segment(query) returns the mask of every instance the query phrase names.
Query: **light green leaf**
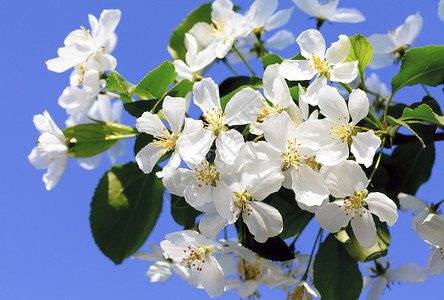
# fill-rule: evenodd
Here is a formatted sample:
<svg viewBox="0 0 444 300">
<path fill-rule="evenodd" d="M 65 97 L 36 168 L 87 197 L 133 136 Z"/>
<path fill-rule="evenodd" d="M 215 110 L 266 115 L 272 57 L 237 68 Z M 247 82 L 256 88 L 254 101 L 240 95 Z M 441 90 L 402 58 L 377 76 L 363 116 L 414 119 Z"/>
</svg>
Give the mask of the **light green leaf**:
<svg viewBox="0 0 444 300">
<path fill-rule="evenodd" d="M 362 290 L 363 283 L 362 276 L 359 270 L 357 261 L 352 258 L 342 246 L 342 244 L 337 240 L 333 234 L 330 234 L 320 246 L 315 258 L 314 265 L 314 284 L 321 294 L 322 299 L 337 300 L 357 300 Z"/>
<path fill-rule="evenodd" d="M 162 97 L 176 78 L 177 74 L 174 65 L 170 61 L 166 61 L 158 67 L 152 71 L 142 79 L 134 89 L 133 94 L 138 96 L 151 98 L 158 99 Z"/>
<path fill-rule="evenodd" d="M 358 60 L 359 64 L 358 65 L 358 71 L 362 81 L 363 79 L 364 71 L 369 64 L 371 60 L 373 52 L 373 48 L 367 38 L 360 34 L 356 34 L 356 35 L 349 38 L 351 44 L 351 48 L 350 52 L 348 56 L 344 62 L 350 62 Z"/>
<path fill-rule="evenodd" d="M 418 108 L 413 109 L 406 107 L 403 112 L 403 114 L 401 118 L 401 120 L 408 122 L 413 121 L 420 121 L 426 123 L 438 125 L 444 125 L 444 116 L 440 116 L 435 113 L 434 112 L 430 106 L 426 104 L 422 104 L 417 107 Z"/>
<path fill-rule="evenodd" d="M 400 70 L 398 74 L 394 76 L 391 83 L 392 87 L 392 92 L 393 94 L 403 87 L 417 84 L 421 84 L 435 86 L 442 84 L 444 80 L 444 46 L 426 46 L 428 47 L 415 48 L 408 50 L 403 57 Z"/>
<path fill-rule="evenodd" d="M 131 102 L 132 101 L 131 96 L 135 88 L 135 86 L 122 77 L 120 74 L 113 70 L 110 73 L 107 77 L 106 82 L 106 86 L 107 90 L 117 92 L 117 93 L 125 95 L 126 96 L 121 97 L 123 101 L 127 102 Z"/>
<path fill-rule="evenodd" d="M 164 189 L 160 179 L 155 176 L 156 171 L 149 174 L 144 174 L 139 168 L 136 163 L 131 162 L 127 164 L 115 166 L 108 170 L 101 179 L 95 191 L 91 206 L 90 223 L 93 236 L 96 243 L 102 252 L 115 263 L 119 264 L 126 258 L 138 250 L 145 241 L 156 223 L 162 207 L 163 193 Z"/>
<path fill-rule="evenodd" d="M 190 13 L 187 17 L 173 32 L 170 38 L 170 41 L 168 46 L 168 50 L 172 57 L 175 59 L 185 60 L 186 49 L 184 39 L 185 41 L 185 35 L 196 23 L 200 22 L 204 22 L 210 24 L 212 23 L 211 16 L 212 8 L 211 10 L 212 3 L 205 3 Z"/>
</svg>

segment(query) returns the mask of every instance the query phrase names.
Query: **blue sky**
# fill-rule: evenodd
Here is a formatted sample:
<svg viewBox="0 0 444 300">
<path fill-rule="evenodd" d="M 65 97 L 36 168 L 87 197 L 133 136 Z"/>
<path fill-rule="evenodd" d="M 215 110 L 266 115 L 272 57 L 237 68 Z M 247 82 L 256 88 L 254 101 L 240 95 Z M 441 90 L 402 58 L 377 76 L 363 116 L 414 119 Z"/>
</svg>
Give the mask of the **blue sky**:
<svg viewBox="0 0 444 300">
<path fill-rule="evenodd" d="M 117 71 L 132 82 L 137 82 L 152 69 L 171 58 L 166 48 L 171 33 L 190 11 L 205 2 L 196 0 L 142 1 L 41 1 L 19 0 L 3 2 L 0 12 L 0 31 L 3 45 L 0 49 L 1 67 L 0 77 L 2 86 L 1 100 L 2 106 L 0 122 L 4 138 L 0 150 L 4 174 L 0 182 L 3 193 L 0 202 L 0 255 L 0 299 L 149 299 L 155 296 L 171 299 L 176 296 L 197 299 L 208 299 L 206 293 L 188 286 L 186 282 L 176 276 L 165 284 L 151 283 L 144 274 L 150 265 L 145 262 L 129 259 L 117 267 L 99 251 L 94 242 L 89 227 L 90 201 L 99 179 L 110 166 L 109 160 L 103 160 L 99 168 L 92 171 L 81 169 L 72 158 L 61 180 L 51 192 L 47 192 L 41 179 L 43 172 L 32 167 L 27 158 L 39 135 L 32 122 L 32 116 L 48 110 L 58 125 L 63 128 L 66 115 L 63 109 L 57 105 L 57 99 L 68 84 L 69 72 L 58 74 L 48 71 L 44 62 L 57 56 L 56 52 L 68 33 L 82 25 L 88 27 L 88 13 L 98 16 L 103 9 L 118 8 L 122 11 L 122 19 L 116 31 L 119 39 L 113 54 L 118 60 Z M 403 23 L 406 17 L 419 11 L 424 19 L 424 26 L 413 47 L 444 44 L 444 23 L 439 20 L 437 13 L 438 1 L 360 1 L 342 0 L 339 6 L 359 9 L 368 20 L 358 24 L 333 23 L 324 25 L 321 30 L 329 44 L 337 40 L 339 34 L 353 35 L 359 33 L 368 36 L 373 33 L 385 33 Z M 394 267 L 413 261 L 424 267 L 431 252 L 428 247 L 410 228 L 411 214 L 400 212 L 400 218 L 391 231 L 393 241 L 388 256 L 394 258 Z M 438 286 L 443 280 L 442 276 L 430 276 L 428 281 L 419 285 L 394 285 L 381 299 L 413 298 L 434 299 L 441 294 Z M 438 141 L 432 180 L 419 189 L 417 196 L 430 202 L 437 202 L 443 198 L 440 188 L 444 174 L 443 146 Z M 182 229 L 169 216 L 169 202 L 165 200 L 161 217 L 148 240 L 141 250 L 150 251 L 149 242 L 159 243 L 166 233 Z M 315 22 L 296 8 L 286 28 L 297 35 L 304 30 L 315 26 Z M 397 94 L 395 100 L 408 103 L 419 101 L 426 93 L 419 87 L 408 87 Z M 398 65 L 374 71 L 389 87 L 391 78 L 399 69 Z M 221 64 L 215 66 L 208 74 L 219 83 L 231 73 Z M 314 238 L 307 233 L 300 245 L 302 251 L 309 252 Z M 266 287 L 260 291 L 264 298 L 274 295 L 285 299 L 286 295 L 280 291 L 269 292 Z M 298 53 L 300 48 L 295 44 L 279 55 L 290 57 Z M 444 102 L 441 88 L 429 89 L 438 102 Z M 132 144 L 127 142 L 127 154 L 118 163 L 130 162 Z M 123 124 L 135 126 L 135 119 L 124 115 Z M 280 0 L 280 9 L 294 6 L 290 0 Z M 234 3 L 247 9 L 251 2 L 243 0 Z M 237 295 L 233 291 L 221 298 L 225 299 L 238 299 Z M 234 65 L 239 72 L 248 75 L 248 70 L 241 65 Z M 311 231 L 317 231 L 317 224 L 310 224 Z M 260 65 L 253 64 L 260 74 Z"/>
</svg>

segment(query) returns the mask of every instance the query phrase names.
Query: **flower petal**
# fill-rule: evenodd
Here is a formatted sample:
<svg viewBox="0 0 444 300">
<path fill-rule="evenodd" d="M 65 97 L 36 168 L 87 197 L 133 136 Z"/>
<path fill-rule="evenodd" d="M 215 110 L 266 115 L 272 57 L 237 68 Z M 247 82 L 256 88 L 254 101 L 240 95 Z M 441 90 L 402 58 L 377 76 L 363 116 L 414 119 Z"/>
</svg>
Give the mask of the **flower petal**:
<svg viewBox="0 0 444 300">
<path fill-rule="evenodd" d="M 350 93 L 349 98 L 348 107 L 352 121 L 353 126 L 354 126 L 365 117 L 368 115 L 369 109 L 369 101 L 366 93 L 363 91 L 359 89 L 355 89 Z"/>
<path fill-rule="evenodd" d="M 356 23 L 365 21 L 365 17 L 363 16 L 359 10 L 355 9 L 343 8 L 338 8 L 340 9 L 336 9 L 334 14 L 330 19 L 330 21 L 335 22 Z"/>
<path fill-rule="evenodd" d="M 207 111 L 212 111 L 214 107 L 217 111 L 221 108 L 220 104 L 219 91 L 217 84 L 210 78 L 204 78 L 204 79 L 194 84 L 193 89 L 194 99 L 194 103 L 204 112 L 202 113 L 207 113 Z"/>
<path fill-rule="evenodd" d="M 444 219 L 437 215 L 433 214 L 429 214 L 422 224 L 417 224 L 417 232 L 420 237 L 428 243 L 434 246 L 439 247 L 444 247 Z"/>
<path fill-rule="evenodd" d="M 400 203 L 401 210 L 405 212 L 406 211 L 408 210 L 418 212 L 422 211 L 423 209 L 427 207 L 427 203 L 426 203 L 422 200 L 412 195 L 409 195 L 405 193 L 399 193 L 398 196 Z"/>
<path fill-rule="evenodd" d="M 346 59 L 350 52 L 351 46 L 351 44 L 349 38 L 345 35 L 340 35 L 338 41 L 333 43 L 332 44 L 329 49 L 327 49 L 325 56 L 325 58 L 329 65 L 336 65 L 341 63 Z"/>
<path fill-rule="evenodd" d="M 227 164 L 232 165 L 235 161 L 239 154 L 240 150 L 244 144 L 244 140 L 242 134 L 232 128 L 231 130 L 227 131 L 221 131 L 216 141 L 216 154 L 220 160 Z"/>
<path fill-rule="evenodd" d="M 264 243 L 269 237 L 273 237 L 279 234 L 283 229 L 283 222 L 282 217 L 278 210 L 268 204 L 256 201 L 250 203 L 249 207 L 252 211 L 245 211 L 242 216 L 243 216 L 243 220 L 246 224 L 250 233 L 254 235 L 255 240 L 260 243 Z"/>
<path fill-rule="evenodd" d="M 355 157 L 357 162 L 365 165 L 368 169 L 372 165 L 374 156 L 377 150 L 381 144 L 381 140 L 376 136 L 372 130 L 363 133 L 361 132 L 356 135 L 352 137 L 352 143 L 350 148 L 352 153 Z"/>
<path fill-rule="evenodd" d="M 376 227 L 372 216 L 370 212 L 366 209 L 362 207 L 362 212 L 355 214 L 351 221 L 351 225 L 356 238 L 358 240 L 359 244 L 366 248 L 370 248 L 373 247 L 376 241 Z"/>
<path fill-rule="evenodd" d="M 186 110 L 186 99 L 179 97 L 174 97 L 166 96 L 163 103 L 162 110 L 174 134 L 178 135 L 181 131 L 183 124 L 185 116 Z"/>
<path fill-rule="evenodd" d="M 232 126 L 233 125 L 241 125 L 251 123 L 256 121 L 261 108 L 263 107 L 262 98 L 261 93 L 250 88 L 245 88 L 235 94 L 230 100 L 227 104 L 225 108 L 225 124 Z"/>
<path fill-rule="evenodd" d="M 324 205 L 317 210 L 315 214 L 316 219 L 319 223 L 321 227 L 331 233 L 335 233 L 339 231 L 342 227 L 346 227 L 349 222 L 351 218 L 351 214 L 346 214 L 345 209 L 344 211 L 343 201 L 333 201 L 335 202 L 328 203 Z"/>
<path fill-rule="evenodd" d="M 223 294 L 224 290 L 225 282 L 224 273 L 222 269 L 216 259 L 211 255 L 206 255 L 205 259 L 205 263 L 202 264 L 201 271 L 198 271 L 197 276 L 207 293 L 212 297 L 217 297 Z"/>
<path fill-rule="evenodd" d="M 138 118 L 137 121 L 136 127 L 139 132 L 143 132 L 154 136 L 160 136 L 164 134 L 165 127 L 158 116 L 153 114 L 149 112 L 144 112 L 141 117 Z"/>
<path fill-rule="evenodd" d="M 396 222 L 398 218 L 397 207 L 395 203 L 389 198 L 385 194 L 378 192 L 369 193 L 365 200 L 367 202 L 368 206 L 370 212 L 378 216 L 381 222 L 387 222 L 388 225 L 393 226 L 395 222 Z"/>
<path fill-rule="evenodd" d="M 285 60 L 280 64 L 279 71 L 280 75 L 285 78 L 289 80 L 295 81 L 308 80 L 312 79 L 318 72 L 317 70 L 310 68 L 310 63 L 305 60 Z"/>
<path fill-rule="evenodd" d="M 389 278 L 398 282 L 407 282 L 417 284 L 426 280 L 427 280 L 427 274 L 425 270 L 421 267 L 415 263 L 409 263 L 398 268 L 391 270 L 387 270 L 387 275 Z"/>
<path fill-rule="evenodd" d="M 317 30 L 312 29 L 308 29 L 300 34 L 297 38 L 296 41 L 299 45 L 301 49 L 301 53 L 305 58 L 309 58 L 311 59 L 313 55 L 318 58 L 322 59 L 323 61 L 326 49 L 325 41 L 321 33 Z"/>
<path fill-rule="evenodd" d="M 228 221 L 217 213 L 211 213 L 207 212 L 200 218 L 199 223 L 199 228 L 200 232 L 209 238 L 215 240 L 217 236 L 226 225 L 227 225 Z"/>
<path fill-rule="evenodd" d="M 349 83 L 353 81 L 358 75 L 358 61 L 354 61 L 352 62 L 348 62 L 340 64 L 337 65 L 333 67 L 333 69 L 329 71 L 331 81 L 346 83 Z"/>
<path fill-rule="evenodd" d="M 367 295 L 367 296 L 366 300 L 376 300 L 380 299 L 380 297 L 388 284 L 389 283 L 387 278 L 385 277 L 379 277 L 374 283 Z"/>
<path fill-rule="evenodd" d="M 159 147 L 154 143 L 149 143 L 148 145 L 143 148 L 137 153 L 136 157 L 136 161 L 139 167 L 143 172 L 147 174 L 151 172 L 154 167 L 157 163 L 161 156 L 161 152 L 164 150 L 163 147 Z"/>
<path fill-rule="evenodd" d="M 432 275 L 439 275 L 444 272 L 444 256 L 442 248 L 436 248 L 430 257 L 428 261 L 428 266 L 427 264 L 426 271 L 428 272 Z"/>
</svg>

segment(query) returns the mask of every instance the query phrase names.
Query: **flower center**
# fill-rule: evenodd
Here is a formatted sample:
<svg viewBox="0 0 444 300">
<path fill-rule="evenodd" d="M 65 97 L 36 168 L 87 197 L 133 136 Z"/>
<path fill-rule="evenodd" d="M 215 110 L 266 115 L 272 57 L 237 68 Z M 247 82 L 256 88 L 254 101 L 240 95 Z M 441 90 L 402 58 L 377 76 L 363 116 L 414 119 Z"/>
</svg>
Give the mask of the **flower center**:
<svg viewBox="0 0 444 300">
<path fill-rule="evenodd" d="M 90 38 L 90 30 L 88 30 L 83 26 L 79 27 L 81 28 L 83 32 L 83 36 L 80 37 L 74 34 L 72 35 L 75 40 L 81 40 L 88 41 Z"/>
<path fill-rule="evenodd" d="M 287 300 L 304 300 L 313 299 L 311 295 L 307 292 L 306 288 L 302 285 L 298 285 L 293 291 L 294 292 L 289 292 L 287 295 Z"/>
<path fill-rule="evenodd" d="M 180 137 L 173 134 L 170 134 L 168 130 L 165 127 L 163 128 L 164 134 L 160 136 L 154 136 L 155 140 L 153 141 L 156 145 L 156 147 L 161 147 L 165 148 L 161 151 L 160 155 L 162 156 L 166 154 L 166 153 L 174 148 L 177 140 Z"/>
<path fill-rule="evenodd" d="M 348 117 L 344 116 L 343 119 L 339 118 L 338 119 L 339 122 L 330 127 L 329 135 L 332 135 L 332 139 L 336 139 L 339 138 L 343 144 L 352 133 L 352 124 L 350 123 L 348 124 L 344 123 Z"/>
<path fill-rule="evenodd" d="M 196 270 L 201 271 L 202 269 L 202 263 L 203 265 L 206 261 L 205 260 L 205 256 L 212 253 L 212 250 L 208 247 L 203 245 L 199 245 L 194 247 L 188 246 L 188 248 L 183 250 L 184 252 L 185 253 L 190 255 L 187 257 L 182 258 L 182 262 L 181 262 L 185 267 L 189 268 L 197 266 Z"/>
<path fill-rule="evenodd" d="M 362 215 L 367 212 L 366 211 L 363 206 L 367 204 L 364 200 L 368 194 L 368 191 L 369 190 L 365 189 L 359 193 L 355 192 L 353 196 L 347 196 L 346 198 L 342 199 L 343 203 L 343 205 L 339 205 L 339 208 L 344 207 L 345 214 L 346 216 L 350 213 L 354 214 L 351 218 L 352 220 L 357 213 L 359 219 Z"/>
<path fill-rule="evenodd" d="M 296 170 L 299 171 L 298 166 L 308 167 L 305 163 L 305 160 L 308 159 L 308 156 L 299 154 L 297 148 L 302 144 L 298 144 L 296 143 L 296 139 L 295 137 L 294 141 L 289 141 L 291 140 L 287 139 L 288 144 L 286 153 L 282 153 L 281 156 L 284 161 L 284 165 L 282 169 L 284 171 L 288 170 L 291 166 L 297 167 L 296 168 Z"/>
<path fill-rule="evenodd" d="M 320 76 L 324 76 L 328 78 L 330 77 L 329 72 L 330 69 L 332 69 L 325 60 L 315 56 L 314 52 L 312 52 L 312 58 L 307 58 L 307 62 L 308 60 L 310 64 L 310 68 L 314 69 L 318 71 Z"/>
<path fill-rule="evenodd" d="M 267 116 L 278 112 L 280 110 L 278 109 L 273 107 L 268 104 L 265 99 L 262 99 L 263 104 L 264 104 L 262 108 L 261 108 L 258 116 L 257 119 L 262 122 Z"/>
<path fill-rule="evenodd" d="M 253 209 L 249 208 L 249 205 L 253 199 L 253 197 L 248 195 L 246 191 L 245 190 L 242 194 L 235 192 L 234 193 L 235 196 L 234 205 L 239 211 L 236 216 L 237 219 L 241 213 L 243 213 L 242 214 L 246 212 L 248 215 L 249 217 L 252 210 Z"/>
<path fill-rule="evenodd" d="M 220 20 L 218 17 L 215 24 L 211 24 L 210 27 L 212 28 L 208 30 L 208 35 L 215 38 L 224 41 L 222 42 L 226 42 L 229 38 L 228 34 L 225 28 L 225 20 Z"/>
<path fill-rule="evenodd" d="M 200 187 L 204 186 L 203 185 L 203 184 L 207 186 L 210 185 L 214 187 L 216 186 L 216 182 L 219 180 L 219 174 L 216 170 L 216 166 L 214 164 L 210 164 L 206 159 L 200 163 L 199 170 L 197 167 L 194 169 L 196 173 L 195 175 L 191 175 L 201 182 L 197 185 Z"/>
<path fill-rule="evenodd" d="M 207 110 L 203 115 L 203 117 L 207 124 L 206 125 L 206 129 L 210 130 L 215 132 L 216 135 L 218 135 L 219 130 L 223 130 L 224 126 L 225 116 L 225 112 L 224 114 L 221 107 L 217 111 L 214 107 L 210 110 Z"/>
<path fill-rule="evenodd" d="M 263 273 L 263 266 L 261 262 L 257 261 L 253 263 L 249 263 L 244 259 L 240 259 L 239 262 L 239 272 L 243 280 L 247 281 L 248 280 L 258 280 L 262 277 Z"/>
</svg>

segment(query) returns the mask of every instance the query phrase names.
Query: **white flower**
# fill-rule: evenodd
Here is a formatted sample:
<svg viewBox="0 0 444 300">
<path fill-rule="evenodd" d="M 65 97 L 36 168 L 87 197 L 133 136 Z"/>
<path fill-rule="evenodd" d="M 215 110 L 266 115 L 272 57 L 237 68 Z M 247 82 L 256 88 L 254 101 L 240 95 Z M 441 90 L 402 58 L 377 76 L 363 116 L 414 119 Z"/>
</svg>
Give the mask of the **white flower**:
<svg viewBox="0 0 444 300">
<path fill-rule="evenodd" d="M 398 198 L 400 202 L 400 206 L 401 210 L 405 212 L 405 211 L 409 210 L 410 211 L 417 212 L 411 222 L 412 224 L 412 228 L 416 233 L 417 229 L 417 225 L 422 223 L 426 218 L 430 214 L 436 214 L 436 212 L 433 208 L 433 204 L 430 206 L 422 200 L 414 196 L 403 193 L 399 193 Z"/>
<path fill-rule="evenodd" d="M 183 266 L 191 269 L 192 277 L 197 280 L 196 284 L 200 283 L 211 297 L 216 297 L 223 294 L 225 285 L 224 272 L 215 258 L 213 253 L 223 253 L 223 247 L 218 243 L 209 239 L 202 235 L 190 230 L 171 233 L 166 235 L 165 240 L 160 243 L 162 250 L 174 261 Z"/>
<path fill-rule="evenodd" d="M 393 61 L 399 61 L 402 57 L 407 49 L 409 48 L 420 32 L 424 21 L 418 11 L 417 14 L 408 16 L 404 24 L 396 28 L 395 31 L 390 31 L 386 34 L 374 34 L 367 38 L 373 47 L 373 54 L 371 62 L 369 66 L 374 69 L 385 67 L 393 63 Z"/>
<path fill-rule="evenodd" d="M 438 15 L 440 19 L 440 20 L 444 22 L 444 0 L 440 0 L 438 7 Z"/>
<path fill-rule="evenodd" d="M 47 190 L 53 189 L 60 179 L 67 165 L 67 158 L 68 148 L 66 145 L 66 139 L 62 131 L 56 125 L 47 111 L 44 111 L 43 114 L 35 115 L 33 121 L 36 127 L 41 134 L 38 140 L 38 145 L 31 152 L 28 157 L 28 158 L 33 166 L 38 169 L 48 169 L 46 173 L 43 176 L 43 181 Z"/>
<path fill-rule="evenodd" d="M 300 143 L 316 151 L 317 151 L 316 160 L 317 162 L 325 165 L 332 166 L 347 159 L 349 155 L 349 147 L 357 162 L 363 164 L 367 167 L 371 166 L 375 152 L 379 148 L 381 141 L 372 130 L 365 132 L 354 132 L 355 125 L 367 115 L 369 110 L 369 103 L 366 94 L 361 90 L 353 90 L 349 97 L 348 106 L 335 88 L 328 86 L 323 86 L 318 94 L 319 104 L 321 112 L 327 118 L 320 120 L 310 120 L 301 124 L 298 128 L 298 135 Z"/>
<path fill-rule="evenodd" d="M 303 96 L 303 100 L 312 105 L 317 105 L 317 94 L 321 87 L 327 84 L 327 80 L 348 83 L 355 79 L 358 74 L 358 68 L 357 70 L 358 61 L 343 63 L 349 54 L 351 47 L 348 37 L 344 35 L 340 35 L 338 41 L 332 44 L 330 48 L 326 50 L 325 40 L 320 32 L 316 30 L 310 29 L 301 33 L 296 40 L 301 49 L 301 54 L 308 60 L 286 60 L 282 62 L 279 71 L 284 78 L 297 81 L 305 80 L 309 80 L 316 76 L 315 80 L 309 85 L 306 92 Z"/>
<path fill-rule="evenodd" d="M 313 0 L 293 0 L 297 7 L 306 13 L 315 18 L 321 21 L 327 20 L 331 22 L 339 22 L 354 23 L 363 22 L 365 18 L 358 10 L 354 9 L 341 8 L 337 8 L 339 0 L 329 0 L 325 1 Z"/>
<path fill-rule="evenodd" d="M 120 123 L 121 115 L 123 107 L 122 101 L 116 101 L 112 104 L 110 97 L 106 95 L 99 95 L 86 116 L 78 122 L 71 116 L 66 122 L 67 126 L 72 126 L 84 123 L 92 123 L 91 119 L 114 123 Z M 122 140 L 118 140 L 107 152 L 109 158 L 112 164 L 114 165 L 119 157 L 125 153 L 125 144 Z M 97 168 L 103 156 L 103 152 L 94 156 L 85 158 L 78 158 L 77 161 L 81 167 L 90 170 Z"/>
<path fill-rule="evenodd" d="M 114 69 L 117 63 L 115 58 L 108 54 L 113 50 L 117 40 L 114 31 L 120 20 L 121 13 L 120 10 L 104 10 L 101 14 L 99 21 L 93 16 L 89 14 L 89 21 L 91 28 L 91 32 L 83 27 L 70 33 L 64 41 L 65 46 L 58 49 L 58 53 L 59 57 L 46 61 L 48 69 L 59 73 L 67 70 L 72 67 L 77 67 L 73 74 L 73 78 L 77 79 L 77 85 L 82 84 L 84 72 L 93 69 L 102 72 Z"/>
<path fill-rule="evenodd" d="M 364 277 L 364 283 L 363 290 L 370 288 L 366 300 L 375 300 L 379 299 L 386 287 L 390 287 L 390 284 L 394 282 L 407 282 L 417 284 L 427 280 L 427 275 L 424 269 L 415 263 L 410 263 L 394 269 L 390 269 L 390 262 L 384 259 L 378 259 L 375 263 L 375 267 L 370 267 L 365 265 L 367 271 L 372 277 Z"/>
<path fill-rule="evenodd" d="M 313 286 L 307 282 L 305 281 L 299 281 L 298 285 L 292 292 L 288 293 L 287 299 L 292 300 L 312 300 L 313 296 L 317 298 L 321 298 L 321 296 L 318 290 Z"/>
<path fill-rule="evenodd" d="M 268 31 L 270 31 L 283 26 L 288 23 L 289 19 L 290 19 L 293 8 L 283 10 L 279 10 L 278 12 L 274 13 L 278 7 L 278 0 L 255 0 L 253 4 L 250 7 L 245 16 L 249 19 L 250 26 L 254 29 Z"/>
<path fill-rule="evenodd" d="M 134 258 L 147 261 L 156 261 L 150 267 L 145 275 L 151 278 L 151 282 L 165 282 L 169 279 L 172 274 L 171 271 L 171 267 L 180 276 L 191 284 L 191 278 L 189 269 L 186 268 L 171 260 L 161 248 L 156 245 L 151 243 L 151 247 L 154 253 L 144 252 L 140 252 L 136 253 L 133 257 Z"/>
<path fill-rule="evenodd" d="M 363 247 L 370 248 L 375 244 L 376 238 L 376 227 L 373 219 L 372 214 L 378 215 L 380 222 L 386 222 L 391 226 L 397 221 L 398 217 L 396 204 L 384 194 L 377 192 L 367 193 L 368 180 L 364 172 L 356 162 L 347 160 L 327 172 L 324 183 L 329 190 L 332 196 L 337 199 L 333 202 L 326 204 L 317 210 L 315 216 L 322 228 L 332 233 L 338 232 L 343 227 L 347 226 L 350 221 L 354 233 L 358 241 Z"/>
<path fill-rule="evenodd" d="M 429 214 L 426 218 L 422 224 L 417 224 L 417 229 L 416 231 L 421 238 L 432 246 L 436 247 L 433 252 L 429 259 L 426 269 L 430 274 L 434 275 L 438 275 L 444 272 L 444 219 L 436 214 Z"/>
</svg>

